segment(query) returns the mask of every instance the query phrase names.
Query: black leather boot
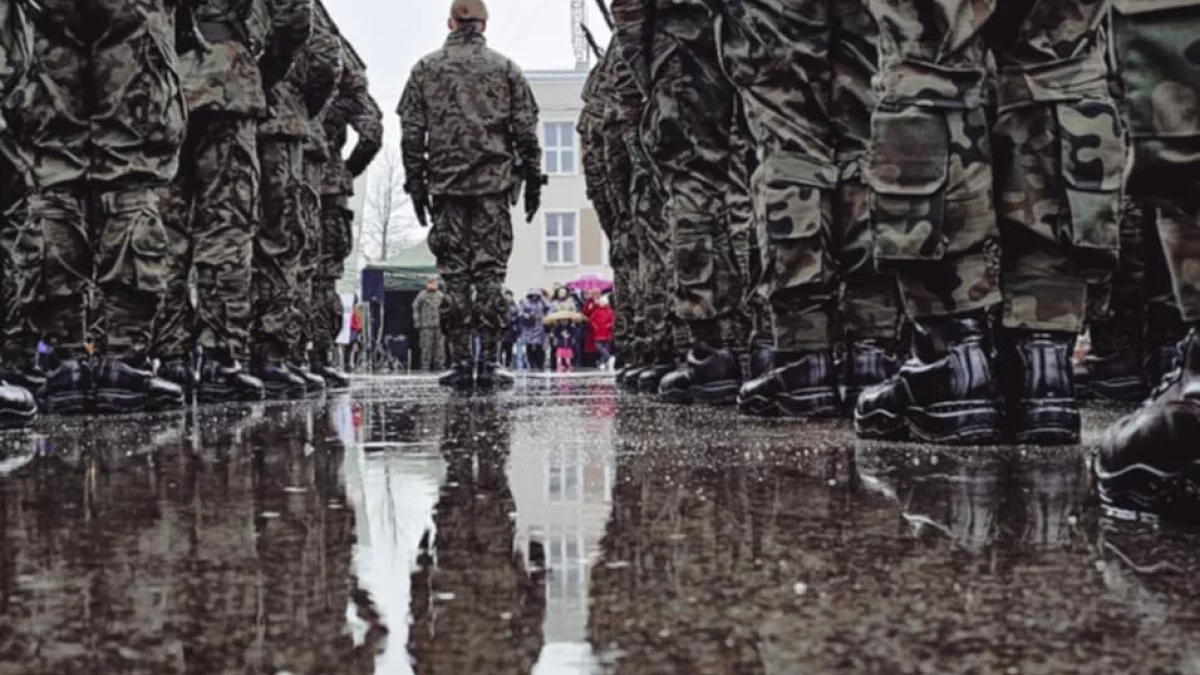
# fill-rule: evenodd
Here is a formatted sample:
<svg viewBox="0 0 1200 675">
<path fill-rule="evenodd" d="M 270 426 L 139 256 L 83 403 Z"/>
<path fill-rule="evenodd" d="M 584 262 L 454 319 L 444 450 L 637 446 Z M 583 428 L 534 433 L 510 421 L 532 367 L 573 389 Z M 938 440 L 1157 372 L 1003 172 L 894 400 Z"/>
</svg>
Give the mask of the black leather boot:
<svg viewBox="0 0 1200 675">
<path fill-rule="evenodd" d="M 195 372 L 187 359 L 179 358 L 168 358 L 158 367 L 157 376 L 178 385 L 184 393 L 185 399 L 190 399 L 196 389 L 197 381 Z"/>
<path fill-rule="evenodd" d="M 4 366 L 0 371 L 0 380 L 12 385 L 26 390 L 33 394 L 35 398 L 40 401 L 43 396 L 47 378 L 45 373 L 40 368 L 35 360 L 22 355 L 16 355 L 4 360 Z"/>
<path fill-rule="evenodd" d="M 504 368 L 498 363 L 494 361 L 486 361 L 480 363 L 475 378 L 475 386 L 479 389 L 507 388 L 514 385 L 515 379 L 511 372 Z"/>
<path fill-rule="evenodd" d="M 348 389 L 350 386 L 350 379 L 346 374 L 328 365 L 323 364 L 314 366 L 313 372 L 323 378 L 327 389 L 334 390 Z"/>
<path fill-rule="evenodd" d="M 35 396 L 29 390 L 0 379 L 0 429 L 21 429 L 29 427 L 34 423 L 38 410 L 38 406 Z"/>
<path fill-rule="evenodd" d="M 305 384 L 306 393 L 311 394 L 315 394 L 323 392 L 326 387 L 324 378 L 312 372 L 305 363 L 299 362 L 288 363 L 288 369 L 295 375 L 302 379 Z"/>
<path fill-rule="evenodd" d="M 1147 321 L 1144 344 L 1144 369 L 1146 380 L 1152 386 L 1157 385 L 1166 375 L 1179 367 L 1183 359 L 1180 343 L 1188 339 L 1188 330 L 1178 310 L 1173 307 L 1157 305 L 1151 305 L 1147 312 Z"/>
<path fill-rule="evenodd" d="M 1058 445 L 1078 443 L 1081 429 L 1080 412 L 1074 393 L 1074 374 L 1070 356 L 1073 349 L 1075 335 L 1023 331 L 1012 335 L 1004 351 L 1002 371 L 1008 418 L 1014 439 L 1017 443 Z"/>
<path fill-rule="evenodd" d="M 659 386 L 659 395 L 666 402 L 680 404 L 700 403 L 718 405 L 735 404 L 741 385 L 741 365 L 733 351 L 727 348 L 715 349 L 702 342 L 697 342 L 690 350 L 683 365 L 663 378 Z"/>
<path fill-rule="evenodd" d="M 200 370 L 197 400 L 202 403 L 216 403 L 236 401 L 259 401 L 264 399 L 266 394 L 265 384 L 258 378 L 253 376 L 227 354 L 215 353 L 204 359 Z"/>
<path fill-rule="evenodd" d="M 47 380 L 44 392 L 44 403 L 45 411 L 50 414 L 71 415 L 84 414 L 91 411 L 94 388 L 93 366 L 91 360 L 85 356 L 71 356 L 58 359 L 47 375 Z"/>
<path fill-rule="evenodd" d="M 814 418 L 827 418 L 841 416 L 832 354 L 829 350 L 795 353 L 775 352 L 775 359 L 783 364 L 744 384 L 738 395 L 738 408 L 741 413 L 756 416 L 776 416 Z"/>
<path fill-rule="evenodd" d="M 843 368 L 844 382 L 842 394 L 844 409 L 852 416 L 860 394 L 867 388 L 882 383 L 895 374 L 898 367 L 896 356 L 883 341 L 872 339 L 863 339 L 851 343 Z"/>
<path fill-rule="evenodd" d="M 1083 397 L 1104 399 L 1119 402 L 1138 402 L 1145 399 L 1150 390 L 1145 377 L 1144 365 L 1138 353 L 1132 350 L 1125 350 L 1117 352 L 1099 353 L 1091 351 L 1076 367 L 1072 367 L 1073 378 L 1083 380 L 1078 383 Z"/>
<path fill-rule="evenodd" d="M 1180 368 L 1168 374 L 1141 409 L 1107 429 L 1094 465 L 1099 487 L 1099 496 L 1105 511 L 1114 517 L 1133 520 L 1154 520 L 1160 517 L 1171 520 L 1200 521 L 1200 379 L 1200 329 L 1195 329 L 1181 346 L 1183 361 Z"/>
<path fill-rule="evenodd" d="M 293 373 L 289 369 L 281 360 L 270 358 L 263 358 L 254 364 L 251 374 L 263 383 L 267 399 L 291 399 L 302 398 L 307 390 L 307 384 L 304 379 Z"/>
<path fill-rule="evenodd" d="M 178 384 L 157 376 L 152 372 L 147 358 L 139 353 L 123 355 L 110 354 L 100 357 L 94 373 L 95 389 L 94 408 L 97 413 L 112 414 L 165 411 L 181 408 L 184 403 L 184 391 Z"/>
<path fill-rule="evenodd" d="M 440 386 L 458 389 L 471 389 L 474 385 L 474 370 L 473 363 L 467 360 L 461 360 L 454 363 L 449 370 L 445 372 L 438 377 L 438 382 Z"/>
<path fill-rule="evenodd" d="M 635 384 L 636 390 L 640 393 L 657 394 L 662 380 L 677 368 L 678 360 L 670 351 L 663 351 L 651 363 L 637 373 Z"/>
<path fill-rule="evenodd" d="M 749 379 L 755 379 L 764 375 L 774 367 L 775 353 L 772 340 L 768 337 L 756 334 L 750 339 L 749 358 Z"/>
<path fill-rule="evenodd" d="M 895 375 L 884 382 L 864 390 L 858 398 L 855 411 L 855 429 L 860 438 L 895 440 L 910 438 L 923 442 L 938 444 L 993 444 L 1003 441 L 1003 420 L 998 389 L 993 377 L 986 345 L 986 318 L 980 313 L 935 320 L 914 326 L 914 355 Z"/>
</svg>

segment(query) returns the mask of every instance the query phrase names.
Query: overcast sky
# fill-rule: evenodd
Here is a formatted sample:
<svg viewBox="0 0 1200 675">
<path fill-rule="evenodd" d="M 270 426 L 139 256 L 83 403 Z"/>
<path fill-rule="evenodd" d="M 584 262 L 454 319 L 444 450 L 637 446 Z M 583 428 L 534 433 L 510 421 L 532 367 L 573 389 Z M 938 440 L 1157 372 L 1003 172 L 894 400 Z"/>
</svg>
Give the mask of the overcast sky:
<svg viewBox="0 0 1200 675">
<path fill-rule="evenodd" d="M 439 47 L 445 39 L 450 0 L 324 0 L 326 7 L 341 29 L 367 64 L 371 89 L 384 112 L 386 134 L 385 147 L 398 147 L 398 121 L 395 110 L 406 79 L 414 63 L 422 56 Z M 487 0 L 491 18 L 487 32 L 489 45 L 511 57 L 525 70 L 572 69 L 575 63 L 572 41 L 570 0 Z M 586 0 L 587 22 L 604 47 L 608 34 L 593 0 Z"/>
</svg>

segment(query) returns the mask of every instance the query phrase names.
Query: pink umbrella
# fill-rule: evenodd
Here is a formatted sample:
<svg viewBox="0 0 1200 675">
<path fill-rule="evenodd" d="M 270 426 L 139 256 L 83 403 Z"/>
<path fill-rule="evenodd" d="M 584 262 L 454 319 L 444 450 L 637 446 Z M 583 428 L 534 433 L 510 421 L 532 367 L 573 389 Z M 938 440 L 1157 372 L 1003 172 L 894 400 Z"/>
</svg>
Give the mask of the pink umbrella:
<svg viewBox="0 0 1200 675">
<path fill-rule="evenodd" d="M 586 293 L 595 290 L 606 292 L 612 289 L 613 282 L 594 275 L 585 275 L 564 285 L 569 289 Z"/>
</svg>

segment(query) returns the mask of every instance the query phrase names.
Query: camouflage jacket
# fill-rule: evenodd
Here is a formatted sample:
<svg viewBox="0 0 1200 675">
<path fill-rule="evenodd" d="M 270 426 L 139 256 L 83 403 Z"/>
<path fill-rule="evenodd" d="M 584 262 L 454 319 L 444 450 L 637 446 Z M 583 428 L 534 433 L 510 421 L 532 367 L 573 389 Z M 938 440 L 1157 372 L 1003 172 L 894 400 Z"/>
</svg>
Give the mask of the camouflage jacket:
<svg viewBox="0 0 1200 675">
<path fill-rule="evenodd" d="M 332 26 L 325 21 L 323 13 L 316 13 L 310 37 L 304 44 L 283 81 L 276 85 L 273 91 L 276 101 L 275 115 L 259 125 L 259 134 L 266 136 L 283 136 L 304 138 L 308 147 L 316 147 L 315 139 L 320 137 L 323 154 L 323 133 L 318 133 L 316 119 L 333 95 L 342 64 L 342 58 L 340 41 Z"/>
<path fill-rule="evenodd" d="M 331 195 L 348 195 L 353 193 L 353 180 L 364 171 L 382 147 L 382 111 L 370 95 L 365 71 L 356 64 L 348 61 L 343 68 L 334 98 L 326 109 L 322 119 L 328 149 L 327 157 L 329 164 L 326 168 L 322 194 Z M 348 160 L 344 160 L 342 153 L 347 140 L 347 126 L 354 130 L 359 139 Z"/>
<path fill-rule="evenodd" d="M 679 34 L 672 43 L 701 36 L 711 39 L 712 18 L 722 10 L 722 0 L 612 0 L 610 9 L 614 22 L 613 42 L 610 50 L 615 48 L 619 53 L 620 58 L 627 66 L 639 90 L 644 93 L 649 91 L 651 79 L 651 65 L 654 61 L 653 52 L 665 43 L 656 44 L 657 35 L 668 31 Z"/>
<path fill-rule="evenodd" d="M 267 111 L 264 80 L 258 57 L 242 39 L 208 41 L 206 49 L 190 51 L 180 57 L 180 74 L 189 111 L 208 110 L 258 117 Z M 270 0 L 266 3 L 271 15 L 271 39 L 274 54 L 279 58 L 290 60 L 309 35 L 312 21 L 310 0 Z M 199 0 L 195 10 L 195 20 L 203 35 L 207 25 L 224 27 L 232 34 L 237 34 L 252 0 Z"/>
<path fill-rule="evenodd" d="M 398 107 L 402 128 L 402 157 L 407 180 L 421 182 L 430 194 L 472 195 L 500 193 L 512 188 L 515 161 L 540 171 L 542 159 L 538 133 L 538 105 L 521 69 L 509 59 L 487 47 L 484 36 L 471 28 L 451 33 L 443 47 L 420 60 L 414 67 Z"/>
<path fill-rule="evenodd" d="M 0 3 L 0 96 L 7 92 L 9 88 L 23 72 L 29 59 L 28 48 L 29 44 L 26 26 L 20 17 L 14 4 L 9 1 Z"/>
<path fill-rule="evenodd" d="M 427 288 L 418 293 L 413 304 L 413 317 L 415 328 L 422 329 L 438 328 L 440 324 L 440 307 L 445 295 L 440 291 L 430 292 Z"/>
<path fill-rule="evenodd" d="M 606 85 L 611 73 L 608 63 L 614 58 L 615 52 L 611 50 L 590 72 L 581 95 L 583 106 L 576 128 L 581 140 L 582 159 L 587 197 L 592 202 L 603 229 L 609 231 L 615 215 L 608 198 L 607 174 L 604 169 L 604 140 L 602 134 L 607 95 L 610 88 Z"/>
</svg>

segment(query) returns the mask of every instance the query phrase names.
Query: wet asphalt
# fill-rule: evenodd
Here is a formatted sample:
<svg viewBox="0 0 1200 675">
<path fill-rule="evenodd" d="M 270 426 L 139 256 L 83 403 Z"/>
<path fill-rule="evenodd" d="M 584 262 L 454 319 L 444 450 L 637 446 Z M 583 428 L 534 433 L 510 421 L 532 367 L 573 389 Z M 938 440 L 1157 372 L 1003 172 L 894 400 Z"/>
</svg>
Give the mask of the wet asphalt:
<svg viewBox="0 0 1200 675">
<path fill-rule="evenodd" d="M 1089 409 L 1084 447 L 956 449 L 858 442 L 847 424 L 749 420 L 716 409 L 672 407 L 617 392 L 606 377 L 533 377 L 496 396 L 466 396 L 440 391 L 429 378 L 362 379 L 351 392 L 300 402 L 199 408 L 181 415 L 44 421 L 38 431 L 0 436 L 0 675 L 97 673 L 490 674 L 1114 673 L 1200 673 L 1198 533 L 1115 522 L 1099 516 L 1086 463 L 1096 437 L 1119 409 Z"/>
</svg>

